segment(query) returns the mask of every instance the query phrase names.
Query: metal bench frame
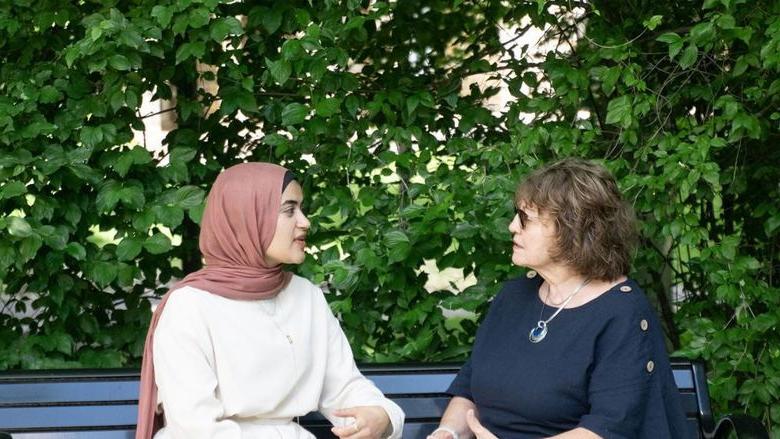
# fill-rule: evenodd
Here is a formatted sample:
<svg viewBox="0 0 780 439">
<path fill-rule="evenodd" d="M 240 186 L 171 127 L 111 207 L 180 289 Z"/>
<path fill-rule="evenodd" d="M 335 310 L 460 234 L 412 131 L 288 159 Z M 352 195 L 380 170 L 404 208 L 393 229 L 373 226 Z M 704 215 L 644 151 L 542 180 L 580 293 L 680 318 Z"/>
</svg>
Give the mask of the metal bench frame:
<svg viewBox="0 0 780 439">
<path fill-rule="evenodd" d="M 137 370 L 43 370 L 0 373 L 0 438 L 28 439 L 132 439 L 134 435 L 136 417 L 139 374 Z M 435 428 L 449 400 L 449 396 L 444 393 L 459 369 L 460 364 L 405 364 L 401 365 L 363 365 L 359 369 L 389 397 L 398 403 L 406 412 L 406 422 L 403 435 L 404 439 L 422 439 Z M 715 421 L 711 408 L 704 367 L 703 363 L 677 359 L 672 361 L 674 375 L 688 420 L 692 438 L 726 438 L 731 432 L 741 439 L 768 439 L 768 433 L 756 419 L 743 415 L 727 416 Z M 319 438 L 332 438 L 329 422 L 316 412 L 300 418 L 300 423 Z"/>
</svg>

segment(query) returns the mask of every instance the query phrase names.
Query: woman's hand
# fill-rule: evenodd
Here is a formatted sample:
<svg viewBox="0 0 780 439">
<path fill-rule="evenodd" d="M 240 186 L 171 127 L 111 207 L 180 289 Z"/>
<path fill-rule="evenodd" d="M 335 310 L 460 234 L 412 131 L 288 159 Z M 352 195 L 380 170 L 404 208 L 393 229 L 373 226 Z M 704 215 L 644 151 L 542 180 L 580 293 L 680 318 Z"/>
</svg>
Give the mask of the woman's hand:
<svg viewBox="0 0 780 439">
<path fill-rule="evenodd" d="M 381 439 L 387 437 L 391 432 L 392 426 L 389 417 L 384 409 L 379 406 L 362 406 L 336 410 L 333 414 L 339 417 L 351 417 L 355 420 L 352 424 L 341 427 L 333 427 L 332 431 L 337 437 L 345 439 Z"/>
<path fill-rule="evenodd" d="M 466 420 L 469 427 L 474 434 L 477 439 L 499 439 L 481 424 L 475 415 L 474 410 L 468 410 L 466 416 Z"/>
</svg>

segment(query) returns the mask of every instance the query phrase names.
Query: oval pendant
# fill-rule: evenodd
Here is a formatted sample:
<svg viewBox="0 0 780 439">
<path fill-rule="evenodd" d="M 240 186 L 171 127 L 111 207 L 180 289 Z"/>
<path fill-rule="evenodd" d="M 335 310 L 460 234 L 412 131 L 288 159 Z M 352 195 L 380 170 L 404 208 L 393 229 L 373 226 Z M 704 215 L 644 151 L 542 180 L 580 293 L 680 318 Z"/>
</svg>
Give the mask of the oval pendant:
<svg viewBox="0 0 780 439">
<path fill-rule="evenodd" d="M 539 325 L 531 329 L 529 333 L 529 340 L 533 343 L 537 343 L 543 340 L 547 333 L 547 329 L 546 325 L 540 323 Z"/>
</svg>

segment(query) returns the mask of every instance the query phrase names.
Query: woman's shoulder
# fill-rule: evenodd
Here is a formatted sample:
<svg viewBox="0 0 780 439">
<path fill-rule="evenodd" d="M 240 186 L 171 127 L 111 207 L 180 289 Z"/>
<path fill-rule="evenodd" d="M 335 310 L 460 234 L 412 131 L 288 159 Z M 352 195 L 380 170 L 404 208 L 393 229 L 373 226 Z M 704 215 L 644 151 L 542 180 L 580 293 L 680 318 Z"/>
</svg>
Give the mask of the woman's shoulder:
<svg viewBox="0 0 780 439">
<path fill-rule="evenodd" d="M 206 291 L 190 286 L 185 286 L 169 292 L 164 304 L 158 325 L 158 330 L 168 327 L 193 327 L 203 324 L 205 311 L 219 309 L 213 301 L 214 295 Z"/>
<path fill-rule="evenodd" d="M 614 286 L 592 302 L 584 305 L 584 311 L 590 316 L 593 323 L 604 327 L 607 332 L 619 335 L 626 331 L 638 331 L 642 333 L 648 332 L 653 333 L 661 330 L 656 311 L 646 296 L 644 291 L 634 279 L 628 279 Z"/>
<path fill-rule="evenodd" d="M 521 301 L 532 300 L 536 297 L 535 293 L 538 291 L 539 287 L 543 281 L 541 277 L 535 271 L 530 271 L 524 275 L 504 281 L 501 289 L 497 295 L 495 300 L 506 301 L 504 300 Z"/>
<path fill-rule="evenodd" d="M 291 298 L 295 301 L 309 301 L 316 304 L 327 304 L 324 293 L 322 288 L 306 278 L 292 273 L 291 279 L 285 288 L 284 292 L 287 297 Z"/>
<path fill-rule="evenodd" d="M 627 279 L 614 285 L 600 297 L 596 299 L 596 303 L 604 302 L 602 308 L 610 309 L 616 314 L 624 314 L 629 313 L 634 314 L 647 312 L 653 309 L 643 289 L 634 279 L 628 278 Z"/>
<path fill-rule="evenodd" d="M 165 305 L 165 309 L 184 308 L 191 308 L 210 304 L 213 297 L 219 297 L 209 292 L 192 286 L 187 285 L 180 288 L 170 291 Z"/>
<path fill-rule="evenodd" d="M 292 274 L 289 282 L 286 288 L 291 289 L 303 290 L 312 291 L 320 290 L 320 288 L 308 279 L 304 277 L 300 276 L 296 274 Z"/>
<path fill-rule="evenodd" d="M 324 295 L 321 288 L 306 278 L 295 274 L 292 274 L 291 278 L 284 291 L 296 296 L 300 298 L 302 296 L 315 299 Z"/>
</svg>

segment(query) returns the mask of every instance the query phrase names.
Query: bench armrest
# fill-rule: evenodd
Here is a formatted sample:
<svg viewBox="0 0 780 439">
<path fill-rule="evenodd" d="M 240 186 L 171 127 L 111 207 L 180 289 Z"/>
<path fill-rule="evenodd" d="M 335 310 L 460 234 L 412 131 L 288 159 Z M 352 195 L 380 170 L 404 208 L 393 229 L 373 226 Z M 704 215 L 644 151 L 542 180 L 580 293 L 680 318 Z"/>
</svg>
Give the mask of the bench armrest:
<svg viewBox="0 0 780 439">
<path fill-rule="evenodd" d="M 718 421 L 714 431 L 710 437 L 714 439 L 726 439 L 732 431 L 734 432 L 737 439 L 769 439 L 768 432 L 758 419 L 744 414 L 734 414 L 725 416 Z"/>
</svg>

